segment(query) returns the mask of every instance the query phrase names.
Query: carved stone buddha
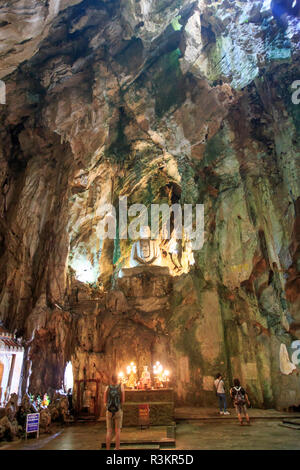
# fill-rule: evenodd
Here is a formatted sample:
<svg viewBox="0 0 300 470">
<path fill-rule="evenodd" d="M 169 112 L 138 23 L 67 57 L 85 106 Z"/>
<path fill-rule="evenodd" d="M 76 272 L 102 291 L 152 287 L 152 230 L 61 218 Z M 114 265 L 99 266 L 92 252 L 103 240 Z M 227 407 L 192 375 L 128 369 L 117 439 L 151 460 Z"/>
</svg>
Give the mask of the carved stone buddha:
<svg viewBox="0 0 300 470">
<path fill-rule="evenodd" d="M 131 252 L 130 262 L 130 266 L 132 267 L 148 265 L 160 265 L 160 249 L 157 241 L 151 239 L 151 234 L 150 229 L 147 225 L 147 227 L 141 227 L 140 234 L 140 239 L 133 244 Z"/>
</svg>

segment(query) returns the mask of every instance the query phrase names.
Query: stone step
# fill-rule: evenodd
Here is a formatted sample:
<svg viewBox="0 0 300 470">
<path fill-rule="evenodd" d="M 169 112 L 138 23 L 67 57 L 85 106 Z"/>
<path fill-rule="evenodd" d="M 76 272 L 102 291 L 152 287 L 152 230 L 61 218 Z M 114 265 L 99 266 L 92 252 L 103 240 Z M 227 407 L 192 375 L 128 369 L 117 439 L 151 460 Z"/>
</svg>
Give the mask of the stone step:
<svg viewBox="0 0 300 470">
<path fill-rule="evenodd" d="M 126 446 L 120 445 L 120 449 L 123 450 L 156 450 L 160 450 L 160 446 L 158 445 L 134 445 Z"/>
<path fill-rule="evenodd" d="M 283 419 L 283 423 L 287 424 L 291 424 L 300 426 L 300 418 L 285 418 L 287 419 Z"/>
<path fill-rule="evenodd" d="M 123 440 L 120 444 L 120 448 L 129 448 L 131 449 L 135 447 L 139 449 L 146 448 L 145 446 L 151 446 L 148 448 L 153 448 L 151 449 L 157 448 L 159 449 L 165 447 L 176 447 L 176 443 L 175 439 L 169 438 L 164 438 L 157 440 L 153 439 L 135 440 Z M 107 443 L 103 442 L 101 444 L 101 448 L 105 448 Z M 115 443 L 113 442 L 112 441 L 111 446 L 113 448 L 115 447 Z"/>
<path fill-rule="evenodd" d="M 286 423 L 282 422 L 284 423 L 280 423 L 279 426 L 288 428 L 296 430 L 300 430 L 300 425 L 298 424 L 299 425 L 295 424 Z"/>
<path fill-rule="evenodd" d="M 231 420 L 237 419 L 236 413 L 234 409 L 230 407 L 229 410 L 231 414 L 229 415 L 219 415 L 219 414 L 216 408 L 208 407 L 176 407 L 174 412 L 176 422 L 184 421 L 188 422 L 189 421 L 193 422 L 198 421 Z M 300 419 L 300 413 L 292 412 L 278 411 L 274 409 L 262 409 L 254 408 L 250 407 L 248 410 L 250 419 L 261 420 L 277 420 L 281 421 L 287 419 L 293 420 L 296 419 Z"/>
<path fill-rule="evenodd" d="M 76 422 L 96 422 L 97 420 L 98 419 L 94 416 L 78 416 L 76 420 Z"/>
<path fill-rule="evenodd" d="M 160 446 L 158 445 L 141 445 L 143 444 L 137 445 L 132 445 L 120 444 L 120 450 L 160 450 Z M 103 443 L 101 448 L 104 449 L 106 448 L 105 443 Z M 114 443 L 110 445 L 112 449 L 115 447 Z"/>
</svg>

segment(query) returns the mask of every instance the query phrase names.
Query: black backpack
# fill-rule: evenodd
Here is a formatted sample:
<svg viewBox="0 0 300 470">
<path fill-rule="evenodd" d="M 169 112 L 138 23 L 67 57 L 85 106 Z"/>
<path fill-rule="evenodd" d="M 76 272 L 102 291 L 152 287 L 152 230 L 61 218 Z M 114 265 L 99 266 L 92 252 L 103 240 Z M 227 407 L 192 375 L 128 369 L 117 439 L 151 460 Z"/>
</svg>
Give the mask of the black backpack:
<svg viewBox="0 0 300 470">
<path fill-rule="evenodd" d="M 234 387 L 233 389 L 235 393 L 234 394 L 234 404 L 241 406 L 246 404 L 245 396 L 242 390 L 242 387 L 236 388 L 238 387 Z"/>
<path fill-rule="evenodd" d="M 110 412 L 114 415 L 117 411 L 119 411 L 121 404 L 121 384 L 114 386 L 113 385 L 109 385 L 108 394 L 108 404 L 107 408 L 109 412 Z"/>
</svg>

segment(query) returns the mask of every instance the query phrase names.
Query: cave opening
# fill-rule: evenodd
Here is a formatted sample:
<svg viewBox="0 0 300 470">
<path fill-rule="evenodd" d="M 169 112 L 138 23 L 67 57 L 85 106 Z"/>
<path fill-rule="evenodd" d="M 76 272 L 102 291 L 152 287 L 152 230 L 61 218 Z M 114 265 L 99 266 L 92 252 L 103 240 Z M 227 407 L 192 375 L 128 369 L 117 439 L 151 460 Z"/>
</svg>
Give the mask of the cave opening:
<svg viewBox="0 0 300 470">
<path fill-rule="evenodd" d="M 74 387 L 74 383 L 73 370 L 72 363 L 70 360 L 66 365 L 64 375 L 64 388 L 67 392 L 71 389 L 72 391 Z"/>
</svg>

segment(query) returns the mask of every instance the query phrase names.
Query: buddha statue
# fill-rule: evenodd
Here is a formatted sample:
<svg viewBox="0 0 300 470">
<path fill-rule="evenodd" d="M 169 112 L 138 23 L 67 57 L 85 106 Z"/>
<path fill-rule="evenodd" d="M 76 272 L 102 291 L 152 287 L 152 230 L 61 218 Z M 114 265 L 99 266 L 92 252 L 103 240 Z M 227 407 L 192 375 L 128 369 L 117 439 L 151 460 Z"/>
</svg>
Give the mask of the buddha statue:
<svg viewBox="0 0 300 470">
<path fill-rule="evenodd" d="M 141 376 L 141 380 L 140 381 L 142 385 L 142 388 L 146 389 L 151 388 L 151 378 L 150 373 L 147 366 L 143 366 L 143 371 Z"/>
<path fill-rule="evenodd" d="M 135 388 L 136 384 L 136 370 L 137 372 L 136 366 L 132 361 L 128 367 L 127 365 L 127 369 L 128 379 L 126 384 L 127 388 Z"/>
<path fill-rule="evenodd" d="M 130 267 L 149 265 L 160 265 L 160 251 L 159 246 L 157 241 L 151 239 L 151 234 L 149 226 L 141 227 L 140 234 L 140 239 L 135 242 L 132 247 L 130 261 Z"/>
</svg>

